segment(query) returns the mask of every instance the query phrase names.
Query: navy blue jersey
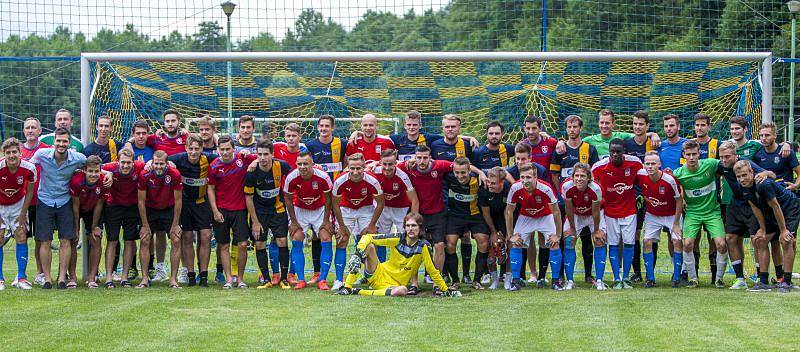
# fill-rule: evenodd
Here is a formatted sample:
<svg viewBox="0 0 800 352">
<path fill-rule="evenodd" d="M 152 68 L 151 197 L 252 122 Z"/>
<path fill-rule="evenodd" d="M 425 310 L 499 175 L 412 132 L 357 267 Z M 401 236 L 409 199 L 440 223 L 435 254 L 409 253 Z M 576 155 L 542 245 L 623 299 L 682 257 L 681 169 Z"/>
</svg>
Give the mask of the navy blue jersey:
<svg viewBox="0 0 800 352">
<path fill-rule="evenodd" d="M 486 172 L 490 169 L 498 166 L 503 167 L 507 167 L 513 163 L 514 157 L 514 146 L 510 144 L 503 144 L 501 143 L 498 150 L 491 150 L 485 145 L 477 149 L 472 152 L 471 163 L 478 168 Z"/>
<path fill-rule="evenodd" d="M 536 168 L 537 172 L 537 178 L 550 182 L 550 178 L 548 170 L 543 166 L 535 162 L 530 163 Z M 518 181 L 520 177 L 520 173 L 519 171 L 518 164 L 510 167 L 506 168 L 507 173 L 511 175 L 513 179 Z"/>
<path fill-rule="evenodd" d="M 735 173 L 733 168 L 728 168 L 724 167 L 722 162 L 719 162 L 717 170 L 717 174 L 723 176 L 732 191 L 733 198 L 733 202 L 739 204 L 745 203 L 746 201 L 743 195 L 743 188 L 736 178 Z M 759 166 L 755 162 L 750 161 L 751 166 L 755 174 L 757 174 L 765 170 Z M 745 159 L 738 159 L 741 160 L 747 160 Z"/>
<path fill-rule="evenodd" d="M 504 234 L 508 234 L 506 233 L 504 213 L 506 206 L 506 201 L 511 185 L 509 182 L 504 182 L 503 188 L 500 193 L 495 193 L 491 192 L 485 187 L 480 187 L 478 194 L 478 203 L 479 207 L 488 207 L 491 218 L 496 230 Z"/>
<path fill-rule="evenodd" d="M 794 168 L 798 166 L 799 164 L 794 150 L 791 150 L 791 154 L 787 157 L 782 157 L 780 154 L 780 148 L 778 148 L 773 152 L 767 152 L 765 148 L 763 148 L 757 151 L 753 160 L 760 166 L 765 169 L 774 172 L 776 176 L 775 180 L 785 186 L 794 182 Z"/>
<path fill-rule="evenodd" d="M 215 144 L 213 147 L 207 148 L 208 147 L 203 147 L 203 152 L 207 154 L 219 155 L 218 154 L 217 146 Z"/>
<path fill-rule="evenodd" d="M 182 152 L 168 157 L 168 160 L 172 162 L 181 175 L 183 186 L 182 197 L 184 205 L 189 204 L 200 204 L 206 201 L 207 187 L 207 178 L 209 174 L 211 162 L 217 158 L 217 154 L 211 154 L 203 153 L 200 157 L 199 161 L 195 164 L 190 163 L 186 152 Z"/>
<path fill-rule="evenodd" d="M 795 209 L 798 205 L 796 196 L 792 192 L 787 190 L 772 179 L 766 179 L 760 183 L 754 183 L 752 187 L 746 188 L 742 187 L 743 196 L 746 200 L 751 202 L 761 210 L 768 222 L 775 222 L 774 213 L 768 203 L 768 202 L 776 198 L 784 215 L 787 224 L 789 221 L 788 216 L 795 214 Z M 787 229 L 791 232 L 795 232 L 797 229 Z"/>
<path fill-rule="evenodd" d="M 113 161 L 118 161 L 118 151 L 122 149 L 125 144 L 119 141 L 116 141 L 112 139 L 109 139 L 109 143 L 103 146 L 100 145 L 95 142 L 93 142 L 84 148 L 83 153 L 86 157 L 93 155 L 99 156 L 103 163 L 109 163 Z"/>
<path fill-rule="evenodd" d="M 572 176 L 573 168 L 578 162 L 582 162 L 590 165 L 590 166 L 599 161 L 599 155 L 595 147 L 586 142 L 582 142 L 577 148 L 573 148 L 565 143 L 566 151 L 564 154 L 553 153 L 552 156 L 550 166 L 550 171 L 555 174 L 559 174 L 559 180 L 561 181 Z"/>
<path fill-rule="evenodd" d="M 145 145 L 143 148 L 138 148 L 134 145 L 133 144 L 132 148 L 134 152 L 134 159 L 140 161 L 147 162 L 151 160 L 154 153 L 154 150 L 150 147 Z"/>
<path fill-rule="evenodd" d="M 282 189 L 283 183 L 286 177 L 291 171 L 289 164 L 281 160 L 273 159 L 273 165 L 269 171 L 264 171 L 259 167 L 252 171 L 248 171 L 245 177 L 244 191 L 246 195 L 252 195 L 255 209 L 257 213 L 272 215 L 285 212 L 282 196 Z"/>
<path fill-rule="evenodd" d="M 647 138 L 644 144 L 640 145 L 637 143 L 633 137 L 624 140 L 625 154 L 636 156 L 643 164 L 644 158 L 647 152 L 653 150 L 650 138 Z"/>
<path fill-rule="evenodd" d="M 452 145 L 446 143 L 444 138 L 432 142 L 430 147 L 432 151 L 431 157 L 436 160 L 441 160 L 454 161 L 457 156 L 465 157 L 470 159 L 472 155 L 472 149 L 469 140 L 462 138 L 458 139 L 456 143 Z"/>
<path fill-rule="evenodd" d="M 718 146 L 719 142 L 717 139 L 711 138 L 708 142 L 704 144 L 698 142 L 700 147 L 699 152 L 699 159 L 705 159 L 711 158 L 713 159 L 717 158 L 718 152 Z"/>
<path fill-rule="evenodd" d="M 433 141 L 442 139 L 443 136 L 435 134 L 430 134 L 420 133 L 417 139 L 414 141 L 409 140 L 407 133 L 403 133 L 399 134 L 391 134 L 389 137 L 394 144 L 398 153 L 398 161 L 405 161 L 413 158 L 415 154 L 416 148 L 420 143 L 423 143 L 429 147 L 430 147 Z"/>
<path fill-rule="evenodd" d="M 306 147 L 311 155 L 314 163 L 321 166 L 323 170 L 327 172 L 332 181 L 343 171 L 346 159 L 345 155 L 347 144 L 347 140 L 338 137 L 334 137 L 330 143 L 323 143 L 317 138 L 305 142 Z"/>
</svg>

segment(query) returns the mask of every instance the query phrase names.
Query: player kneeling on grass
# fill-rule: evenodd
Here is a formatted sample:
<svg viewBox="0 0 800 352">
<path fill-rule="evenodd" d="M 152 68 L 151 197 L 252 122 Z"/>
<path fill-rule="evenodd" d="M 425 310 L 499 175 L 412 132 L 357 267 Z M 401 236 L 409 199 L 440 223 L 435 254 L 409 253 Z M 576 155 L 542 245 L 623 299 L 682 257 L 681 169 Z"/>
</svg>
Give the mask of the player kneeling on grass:
<svg viewBox="0 0 800 352">
<path fill-rule="evenodd" d="M 182 205 L 182 180 L 179 171 L 167 165 L 167 155 L 164 151 L 160 150 L 154 153 L 152 161 L 151 170 L 144 170 L 141 174 L 137 183 L 138 193 L 138 207 L 141 220 L 140 238 L 141 242 L 140 255 L 143 279 L 137 288 L 145 288 L 150 286 L 150 280 L 147 268 L 150 254 L 150 244 L 153 234 L 168 232 L 171 244 L 170 258 L 171 270 L 169 288 L 180 288 L 177 282 L 177 275 L 181 257 L 181 237 L 182 231 L 179 224 Z"/>
<path fill-rule="evenodd" d="M 520 291 L 520 270 L 523 264 L 522 257 L 522 250 L 530 245 L 530 236 L 535 232 L 541 232 L 546 239 L 545 246 L 550 248 L 550 262 L 552 266 L 552 289 L 559 291 L 565 290 L 560 281 L 560 274 L 562 262 L 562 256 L 559 244 L 562 227 L 561 215 L 557 199 L 550 185 L 543 181 L 537 179 L 537 171 L 529 164 L 520 166 L 520 180 L 511 187 L 508 196 L 505 214 L 506 229 L 513 229 L 513 235 L 508 239 L 512 246 L 510 253 L 510 259 L 513 278 L 510 291 Z M 518 204 L 521 208 L 516 224 L 514 224 L 514 214 Z"/>
<path fill-rule="evenodd" d="M 341 295 L 357 294 L 367 296 L 405 296 L 409 294 L 408 285 L 412 277 L 417 276 L 420 266 L 424 263 L 427 271 L 438 288 L 441 295 L 455 297 L 462 295 L 458 290 L 448 288 L 441 275 L 434 265 L 432 259 L 432 246 L 423 236 L 422 215 L 413 212 L 406 215 L 404 219 L 404 233 L 378 234 L 367 234 L 361 237 L 357 247 L 356 253 L 352 255 L 347 264 L 348 275 L 344 286 L 337 293 Z M 364 276 L 370 289 L 353 288 L 353 284 L 357 281 L 362 262 L 365 263 Z M 376 247 L 385 247 L 391 250 L 388 261 L 381 263 L 377 255 Z"/>
<path fill-rule="evenodd" d="M 565 245 L 564 258 L 565 274 L 567 278 L 567 283 L 564 287 L 567 291 L 574 288 L 573 276 L 576 259 L 575 243 L 579 235 L 582 241 L 586 241 L 592 238 L 604 238 L 606 228 L 605 219 L 601 209 L 602 195 L 602 187 L 592 179 L 591 167 L 585 163 L 578 163 L 573 166 L 571 178 L 567 179 L 562 183 L 561 190 L 565 205 L 564 241 Z"/>
<path fill-rule="evenodd" d="M 33 189 L 36 179 L 36 168 L 34 164 L 21 159 L 20 146 L 19 141 L 12 137 L 3 142 L 2 149 L 5 159 L 0 162 L 0 185 L 3 190 L 0 194 L 0 243 L 3 243 L 0 247 L 0 290 L 5 290 L 5 284 L 2 272 L 3 256 L 3 247 L 12 235 L 16 241 L 16 257 L 18 268 L 18 273 L 16 283 L 18 288 L 27 290 L 32 288 L 26 277 L 28 254 L 26 217 L 30 203 L 34 193 Z"/>
<path fill-rule="evenodd" d="M 653 252 L 654 244 L 660 241 L 660 235 L 663 227 L 669 229 L 671 239 L 676 253 L 673 257 L 674 269 L 672 279 L 673 286 L 677 287 L 680 277 L 683 257 L 677 254 L 682 253 L 681 230 L 681 214 L 683 210 L 683 199 L 676 179 L 670 174 L 661 171 L 661 162 L 658 152 L 650 151 L 645 154 L 644 164 L 645 169 L 637 171 L 637 182 L 640 186 L 642 195 L 646 202 L 646 211 L 643 222 L 644 236 L 644 251 L 643 255 L 645 263 L 646 277 L 645 288 L 651 288 L 655 287 L 654 265 L 655 257 Z"/>
<path fill-rule="evenodd" d="M 791 268 L 793 267 L 796 247 L 796 233 L 800 220 L 800 206 L 795 195 L 771 179 L 766 179 L 758 184 L 754 180 L 754 172 L 748 160 L 739 160 L 734 167 L 737 179 L 743 187 L 744 197 L 748 202 L 759 224 L 759 228 L 752 240 L 757 252 L 757 258 L 762 270 L 759 274 L 759 281 L 748 291 L 770 291 L 769 281 L 769 273 L 765 268 L 769 268 L 770 253 L 769 244 L 774 236 L 778 235 L 783 252 L 783 267 L 789 270 L 783 275 L 784 281 L 777 284 L 778 292 L 787 293 L 793 289 Z"/>
</svg>

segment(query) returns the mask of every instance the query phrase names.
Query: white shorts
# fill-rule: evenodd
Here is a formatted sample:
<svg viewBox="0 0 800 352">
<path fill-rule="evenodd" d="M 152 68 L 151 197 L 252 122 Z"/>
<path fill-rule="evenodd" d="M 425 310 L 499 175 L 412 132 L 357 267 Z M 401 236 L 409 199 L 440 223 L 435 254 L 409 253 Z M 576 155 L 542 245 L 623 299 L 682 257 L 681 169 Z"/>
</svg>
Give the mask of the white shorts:
<svg viewBox="0 0 800 352">
<path fill-rule="evenodd" d="M 361 232 L 367 227 L 376 209 L 371 205 L 365 206 L 358 209 L 353 209 L 345 207 L 340 207 L 345 225 L 353 236 L 360 236 Z"/>
<path fill-rule="evenodd" d="M 593 217 L 590 215 L 585 216 L 576 214 L 574 217 L 576 224 L 575 223 L 576 232 L 575 236 L 580 236 L 580 235 L 584 228 L 588 228 L 591 233 L 595 232 Z M 605 215 L 601 210 L 600 217 L 600 230 L 606 232 L 606 226 Z M 563 232 L 564 230 L 565 236 L 570 230 L 570 225 L 568 217 L 564 223 Z"/>
<path fill-rule="evenodd" d="M 391 207 L 384 207 L 383 211 L 378 220 L 377 226 L 380 233 L 400 232 L 404 231 L 403 224 L 404 218 L 408 212 L 408 207 L 399 208 Z M 394 225 L 395 229 L 392 229 Z"/>
<path fill-rule="evenodd" d="M 662 228 L 666 227 L 669 231 L 672 239 L 680 240 L 681 238 L 675 234 L 672 230 L 674 223 L 675 216 L 659 216 L 646 213 L 643 224 L 644 239 L 654 239 L 656 243 L 660 241 L 660 235 L 662 231 Z"/>
<path fill-rule="evenodd" d="M 514 227 L 514 234 L 520 234 L 524 242 L 524 248 L 528 248 L 530 245 L 530 237 L 533 232 L 538 232 L 546 238 L 551 235 L 556 234 L 556 228 L 553 215 L 550 214 L 543 217 L 534 218 L 522 215 L 519 216 Z"/>
<path fill-rule="evenodd" d="M 16 203 L 11 205 L 6 205 L 0 206 L 0 217 L 3 223 L 0 227 L 0 232 L 4 233 L 7 231 L 13 234 L 18 227 L 19 216 L 25 199 L 23 198 Z M 25 224 L 26 229 L 28 224 Z"/>
<path fill-rule="evenodd" d="M 623 244 L 633 245 L 635 243 L 636 225 L 636 214 L 635 214 L 622 218 L 614 218 L 606 216 L 607 232 L 607 243 L 610 245 L 619 245 L 621 239 Z"/>
<path fill-rule="evenodd" d="M 321 227 L 324 220 L 324 207 L 319 208 L 311 210 L 295 207 L 295 212 L 298 222 L 301 227 L 304 234 L 308 234 L 308 231 L 311 230 L 318 236 Z"/>
</svg>

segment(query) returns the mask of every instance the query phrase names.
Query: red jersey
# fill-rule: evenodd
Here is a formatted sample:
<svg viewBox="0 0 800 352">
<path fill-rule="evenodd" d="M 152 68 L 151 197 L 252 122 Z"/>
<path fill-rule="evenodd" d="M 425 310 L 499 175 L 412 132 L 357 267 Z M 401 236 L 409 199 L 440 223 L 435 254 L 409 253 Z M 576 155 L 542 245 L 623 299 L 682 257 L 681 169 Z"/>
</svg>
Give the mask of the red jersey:
<svg viewBox="0 0 800 352">
<path fill-rule="evenodd" d="M 453 171 L 453 163 L 445 160 L 431 160 L 431 166 L 429 170 L 425 171 L 421 171 L 415 166 L 412 170 L 407 169 L 406 162 L 402 162 L 398 165 L 398 169 L 405 172 L 408 176 L 416 189 L 418 195 L 420 212 L 424 215 L 434 214 L 444 210 L 443 193 L 444 175 Z"/>
<path fill-rule="evenodd" d="M 571 178 L 565 180 L 562 185 L 561 194 L 563 199 L 571 199 L 573 206 L 575 215 L 584 216 L 588 216 L 592 215 L 592 203 L 596 201 L 602 201 L 602 188 L 596 181 L 590 181 L 582 192 L 575 185 Z"/>
<path fill-rule="evenodd" d="M 546 170 L 550 170 L 550 166 L 552 159 L 552 154 L 554 153 L 558 140 L 552 137 L 546 139 L 542 138 L 537 145 L 532 145 L 530 140 L 526 139 L 521 142 L 528 144 L 531 148 L 531 161 L 535 162 L 543 166 Z"/>
<path fill-rule="evenodd" d="M 102 169 L 109 171 L 113 174 L 113 182 L 109 194 L 107 204 L 110 206 L 135 206 L 138 202 L 138 198 L 137 187 L 139 175 L 144 168 L 145 163 L 140 161 L 134 161 L 134 167 L 130 174 L 126 175 L 122 175 L 119 170 L 119 162 L 114 162 L 102 165 Z"/>
<path fill-rule="evenodd" d="M 146 191 L 146 207 L 160 210 L 174 206 L 174 191 L 182 191 L 182 179 L 179 171 L 169 166 L 164 175 L 158 176 L 153 170 L 149 171 L 142 170 L 138 182 L 137 189 L 141 191 Z"/>
<path fill-rule="evenodd" d="M 0 161 L 0 188 L 3 192 L 0 192 L 0 205 L 6 206 L 15 204 L 24 198 L 26 194 L 26 189 L 29 182 L 35 182 L 37 177 L 36 166 L 32 163 L 28 161 L 20 159 L 20 163 L 16 171 L 12 173 L 9 168 L 6 160 Z"/>
<path fill-rule="evenodd" d="M 37 146 L 31 149 L 27 148 L 24 142 L 20 144 L 20 150 L 22 159 L 29 161 L 38 149 L 45 148 L 50 148 L 51 146 L 39 141 Z M 38 197 L 38 192 L 34 192 L 31 201 L 30 205 L 34 207 L 37 203 Z M 39 183 L 40 181 L 40 177 L 37 177 L 34 186 L 34 190 L 38 190 Z M 36 165 L 37 176 L 41 174 L 41 166 L 37 164 Z"/>
<path fill-rule="evenodd" d="M 385 199 L 385 207 L 400 208 L 410 207 L 411 203 L 406 192 L 414 190 L 414 188 L 408 174 L 399 168 L 395 168 L 394 174 L 391 178 L 387 178 L 382 172 L 382 166 L 379 166 L 374 169 L 374 175 L 381 186 Z"/>
<path fill-rule="evenodd" d="M 174 138 L 170 138 L 165 133 L 160 137 L 154 134 L 149 136 L 145 144 L 150 147 L 155 151 L 162 150 L 169 156 L 186 151 L 185 146 L 187 135 L 181 134 Z"/>
<path fill-rule="evenodd" d="M 637 210 L 636 205 L 636 193 L 634 189 L 638 171 L 643 168 L 642 164 L 637 157 L 630 155 L 624 155 L 624 159 L 621 166 L 614 166 L 610 157 L 605 158 L 597 162 L 592 168 L 593 178 L 601 185 L 603 192 L 603 197 L 605 200 L 605 215 L 614 218 L 622 218 L 636 214 Z"/>
<path fill-rule="evenodd" d="M 287 194 L 292 194 L 293 198 L 293 205 L 302 209 L 313 210 L 324 207 L 325 203 L 325 198 L 324 194 L 330 192 L 332 188 L 332 183 L 327 173 L 319 169 L 313 168 L 313 173 L 310 179 L 306 180 L 301 177 L 297 169 L 293 170 L 286 178 L 283 191 Z"/>
<path fill-rule="evenodd" d="M 333 182 L 332 194 L 341 198 L 340 206 L 352 209 L 359 209 L 365 206 L 372 205 L 374 197 L 383 194 L 382 189 L 378 180 L 372 175 L 368 173 L 364 173 L 362 181 L 357 183 L 350 180 L 349 176 L 349 172 L 344 172 Z"/>
<path fill-rule="evenodd" d="M 92 211 L 100 199 L 107 200 L 109 195 L 109 188 L 103 187 L 104 175 L 101 173 L 97 182 L 93 185 L 88 185 L 86 181 L 86 174 L 83 172 L 77 172 L 72 177 L 70 182 L 69 191 L 70 196 L 79 198 L 80 212 L 84 213 Z"/>
<path fill-rule="evenodd" d="M 681 193 L 679 183 L 670 173 L 662 172 L 661 178 L 655 182 L 651 180 L 647 172 L 642 168 L 637 174 L 637 182 L 641 189 L 641 193 L 646 201 L 646 212 L 656 216 L 671 216 L 675 215 L 676 202 L 675 199 L 680 197 Z"/>
<path fill-rule="evenodd" d="M 230 162 L 224 163 L 221 158 L 217 158 L 211 163 L 208 177 L 208 185 L 215 185 L 216 204 L 218 209 L 222 209 L 230 211 L 237 211 L 246 209 L 244 190 L 244 183 L 248 166 L 258 157 L 254 154 L 250 154 L 244 157 L 237 153 Z"/>
<path fill-rule="evenodd" d="M 381 152 L 385 150 L 394 150 L 395 148 L 394 144 L 391 139 L 385 136 L 376 135 L 375 139 L 371 142 L 368 143 L 363 137 L 359 137 L 356 141 L 347 145 L 346 150 L 346 155 L 348 156 L 357 153 L 363 154 L 365 161 L 379 161 Z"/>
<path fill-rule="evenodd" d="M 513 184 L 508 192 L 507 204 L 517 204 L 520 208 L 520 216 L 525 216 L 533 218 L 540 218 L 552 214 L 550 207 L 551 204 L 556 204 L 558 200 L 553 191 L 553 187 L 546 182 L 541 180 L 537 180 L 533 192 L 528 192 L 524 187 L 520 181 Z"/>
<path fill-rule="evenodd" d="M 291 168 L 292 170 L 296 168 L 296 160 L 302 148 L 298 148 L 298 150 L 293 153 L 288 150 L 288 145 L 284 142 L 275 142 L 273 145 L 273 150 L 274 158 L 285 161 Z"/>
</svg>

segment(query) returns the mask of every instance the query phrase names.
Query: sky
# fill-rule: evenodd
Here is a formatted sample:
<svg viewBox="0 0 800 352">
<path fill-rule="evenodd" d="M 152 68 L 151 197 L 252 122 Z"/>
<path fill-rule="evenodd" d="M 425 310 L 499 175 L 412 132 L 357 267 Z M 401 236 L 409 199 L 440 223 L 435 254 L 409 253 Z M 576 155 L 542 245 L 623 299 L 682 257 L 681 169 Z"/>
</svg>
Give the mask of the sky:
<svg viewBox="0 0 800 352">
<path fill-rule="evenodd" d="M 219 5 L 225 0 L 11 0 L 0 0 L 0 41 L 11 35 L 27 36 L 31 34 L 48 35 L 59 25 L 67 26 L 74 32 L 81 32 L 92 38 L 101 28 L 123 29 L 126 24 L 132 24 L 142 33 L 148 34 L 152 38 L 161 37 L 175 30 L 185 35 L 195 33 L 200 22 L 215 20 L 225 28 L 226 17 Z M 386 11 L 401 15 L 412 9 L 419 15 L 428 9 L 438 10 L 447 4 L 449 0 L 232 0 L 237 6 L 232 17 L 232 36 L 235 41 L 252 37 L 266 30 L 278 39 L 283 38 L 303 9 L 312 8 L 350 30 L 368 9 Z"/>
</svg>

